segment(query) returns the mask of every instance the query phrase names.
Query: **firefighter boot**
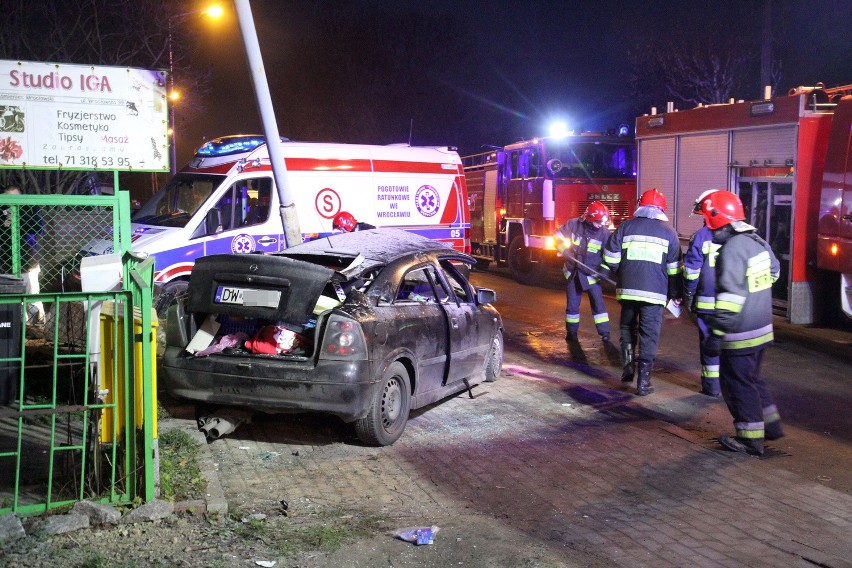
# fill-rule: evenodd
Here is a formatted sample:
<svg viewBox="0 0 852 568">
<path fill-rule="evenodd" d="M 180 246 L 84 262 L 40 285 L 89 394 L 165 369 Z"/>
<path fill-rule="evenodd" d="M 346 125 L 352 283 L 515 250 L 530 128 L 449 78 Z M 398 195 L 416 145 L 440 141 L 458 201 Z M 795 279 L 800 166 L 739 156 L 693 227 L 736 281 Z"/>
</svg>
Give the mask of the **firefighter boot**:
<svg viewBox="0 0 852 568">
<path fill-rule="evenodd" d="M 773 420 L 775 421 L 765 423 L 764 432 L 765 430 L 765 440 L 776 440 L 782 438 L 784 434 L 783 428 L 780 420 Z"/>
<path fill-rule="evenodd" d="M 719 397 L 721 393 L 719 379 L 714 377 L 701 377 L 701 393 L 705 395 L 715 397 Z"/>
<path fill-rule="evenodd" d="M 729 435 L 720 435 L 718 439 L 719 443 L 727 450 L 757 456 L 763 455 L 764 451 L 764 441 L 762 438 L 752 439 L 728 436 Z"/>
<path fill-rule="evenodd" d="M 625 383 L 629 383 L 633 381 L 634 371 L 634 357 L 632 344 L 622 344 L 622 358 L 623 370 L 621 378 L 621 381 Z"/>
<path fill-rule="evenodd" d="M 652 362 L 644 361 L 638 361 L 637 395 L 641 396 L 645 396 L 654 392 L 654 388 L 651 384 L 650 380 L 651 378 Z"/>
<path fill-rule="evenodd" d="M 566 332 L 565 341 L 570 344 L 571 343 L 575 343 L 578 341 L 578 337 L 577 332 L 570 324 L 566 322 Z"/>
</svg>

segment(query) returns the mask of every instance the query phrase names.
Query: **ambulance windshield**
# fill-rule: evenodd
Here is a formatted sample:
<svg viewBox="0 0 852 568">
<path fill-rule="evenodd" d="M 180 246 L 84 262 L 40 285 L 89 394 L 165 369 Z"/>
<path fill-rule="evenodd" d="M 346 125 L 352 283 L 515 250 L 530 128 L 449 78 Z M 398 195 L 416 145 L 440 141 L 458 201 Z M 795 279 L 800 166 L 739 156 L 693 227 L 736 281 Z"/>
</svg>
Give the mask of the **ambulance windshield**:
<svg viewBox="0 0 852 568">
<path fill-rule="evenodd" d="M 222 181 L 225 176 L 204 174 L 179 174 L 174 177 L 162 188 L 140 209 L 132 217 L 132 222 L 151 225 L 182 228 L 187 224 L 194 214 Z"/>
</svg>

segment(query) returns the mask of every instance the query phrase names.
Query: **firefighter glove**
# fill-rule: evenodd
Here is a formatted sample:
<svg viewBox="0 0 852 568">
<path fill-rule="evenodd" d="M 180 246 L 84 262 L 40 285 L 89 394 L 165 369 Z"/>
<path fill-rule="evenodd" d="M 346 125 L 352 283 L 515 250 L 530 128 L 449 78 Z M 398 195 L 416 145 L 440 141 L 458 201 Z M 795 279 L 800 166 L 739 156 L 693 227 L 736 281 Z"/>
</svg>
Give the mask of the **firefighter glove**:
<svg viewBox="0 0 852 568">
<path fill-rule="evenodd" d="M 711 335 L 706 338 L 702 345 L 703 349 L 704 355 L 712 357 L 718 357 L 721 353 L 721 338 L 715 335 Z"/>
</svg>

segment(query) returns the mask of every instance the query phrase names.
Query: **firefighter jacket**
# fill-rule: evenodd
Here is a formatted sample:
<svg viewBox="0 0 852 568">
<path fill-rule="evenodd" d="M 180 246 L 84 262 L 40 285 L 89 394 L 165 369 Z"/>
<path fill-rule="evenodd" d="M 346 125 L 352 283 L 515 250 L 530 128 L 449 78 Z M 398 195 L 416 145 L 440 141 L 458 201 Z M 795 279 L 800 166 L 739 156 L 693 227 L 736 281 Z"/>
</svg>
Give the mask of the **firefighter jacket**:
<svg viewBox="0 0 852 568">
<path fill-rule="evenodd" d="M 599 277 L 593 271 L 601 272 L 607 269 L 603 262 L 603 248 L 610 235 L 609 230 L 602 226 L 598 228 L 580 218 L 576 218 L 567 221 L 555 233 L 556 246 L 561 255 L 565 260 L 563 271 L 566 279 L 578 278 L 582 290 L 587 290 L 599 281 Z M 583 263 L 584 267 L 576 262 Z"/>
<path fill-rule="evenodd" d="M 772 284 L 780 276 L 780 265 L 768 244 L 753 232 L 735 232 L 729 225 L 715 232 L 714 241 L 721 244 L 716 263 L 716 292 L 715 311 L 706 317 L 715 337 L 721 336 L 721 349 L 726 350 L 736 350 L 740 353 L 745 354 L 759 350 L 773 341 L 772 311 Z"/>
<path fill-rule="evenodd" d="M 713 232 L 706 226 L 702 226 L 691 238 L 683 261 L 684 273 L 684 299 L 691 299 L 692 305 L 688 307 L 699 313 L 711 313 L 715 306 L 715 265 L 720 245 L 713 242 Z"/>
<path fill-rule="evenodd" d="M 609 239 L 604 249 L 604 260 L 617 275 L 616 299 L 621 300 L 629 300 L 661 305 L 666 305 L 668 298 L 679 298 L 681 251 L 677 235 L 672 228 L 664 223 L 662 214 L 637 210 L 635 217 L 621 223 Z"/>
</svg>

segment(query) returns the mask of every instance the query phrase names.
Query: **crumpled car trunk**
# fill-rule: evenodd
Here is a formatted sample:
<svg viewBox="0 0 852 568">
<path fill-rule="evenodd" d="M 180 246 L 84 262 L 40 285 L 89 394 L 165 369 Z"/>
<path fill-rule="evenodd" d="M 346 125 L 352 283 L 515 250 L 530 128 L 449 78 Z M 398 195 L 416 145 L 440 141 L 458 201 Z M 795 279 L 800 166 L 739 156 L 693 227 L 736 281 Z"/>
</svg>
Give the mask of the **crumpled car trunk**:
<svg viewBox="0 0 852 568">
<path fill-rule="evenodd" d="M 214 313 L 301 325 L 308 321 L 323 291 L 336 272 L 325 267 L 280 256 L 262 255 L 216 255 L 199 259 L 195 264 L 190 282 L 187 310 L 193 313 Z"/>
</svg>

